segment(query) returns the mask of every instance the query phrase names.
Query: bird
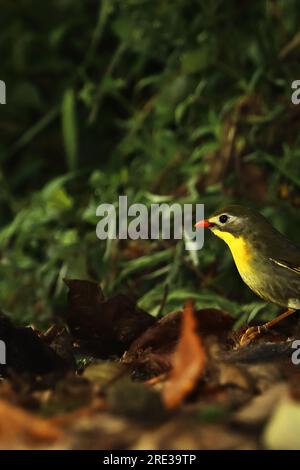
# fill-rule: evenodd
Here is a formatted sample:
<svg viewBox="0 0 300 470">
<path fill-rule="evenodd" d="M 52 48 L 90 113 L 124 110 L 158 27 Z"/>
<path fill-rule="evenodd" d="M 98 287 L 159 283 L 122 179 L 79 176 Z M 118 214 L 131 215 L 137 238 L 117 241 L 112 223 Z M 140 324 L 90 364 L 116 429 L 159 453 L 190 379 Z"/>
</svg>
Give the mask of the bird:
<svg viewBox="0 0 300 470">
<path fill-rule="evenodd" d="M 240 340 L 240 345 L 246 345 L 258 336 L 300 308 L 300 248 L 275 228 L 264 216 L 254 209 L 245 206 L 232 204 L 218 210 L 207 219 L 198 221 L 194 226 L 207 228 L 215 235 L 221 239 L 228 245 L 239 274 L 246 285 L 257 295 L 265 301 L 278 305 L 286 309 L 283 313 L 272 320 L 262 325 L 248 328 Z"/>
</svg>

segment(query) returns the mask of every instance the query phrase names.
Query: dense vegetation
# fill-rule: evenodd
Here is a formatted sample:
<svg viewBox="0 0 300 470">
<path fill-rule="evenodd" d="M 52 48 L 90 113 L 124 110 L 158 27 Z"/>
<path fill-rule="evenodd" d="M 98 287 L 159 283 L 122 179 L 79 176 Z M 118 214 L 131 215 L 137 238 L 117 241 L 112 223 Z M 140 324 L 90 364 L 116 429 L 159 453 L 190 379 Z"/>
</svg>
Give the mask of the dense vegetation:
<svg viewBox="0 0 300 470">
<path fill-rule="evenodd" d="M 7 105 L 1 105 L 0 183 L 0 306 L 20 323 L 46 324 L 65 309 L 64 277 L 99 281 L 107 295 L 120 290 L 131 294 L 145 310 L 157 314 L 165 297 L 164 314 L 181 306 L 188 297 L 194 298 L 198 306 L 218 306 L 239 317 L 240 323 L 260 312 L 263 306 L 242 284 L 223 243 L 209 235 L 203 249 L 197 253 L 186 251 L 182 242 L 150 241 L 118 241 L 100 242 L 96 237 L 96 207 L 102 202 L 117 203 L 119 195 L 127 195 L 130 202 L 200 202 L 205 204 L 207 213 L 230 201 L 252 204 L 270 218 L 276 226 L 295 240 L 300 240 L 299 210 L 300 202 L 300 140 L 298 123 L 300 108 L 291 103 L 291 82 L 299 77 L 299 32 L 300 10 L 295 0 L 244 1 L 198 0 L 54 0 L 50 2 L 31 0 L 2 0 L 0 37 L 1 77 L 7 84 Z M 263 314 L 271 313 L 271 306 Z"/>
</svg>

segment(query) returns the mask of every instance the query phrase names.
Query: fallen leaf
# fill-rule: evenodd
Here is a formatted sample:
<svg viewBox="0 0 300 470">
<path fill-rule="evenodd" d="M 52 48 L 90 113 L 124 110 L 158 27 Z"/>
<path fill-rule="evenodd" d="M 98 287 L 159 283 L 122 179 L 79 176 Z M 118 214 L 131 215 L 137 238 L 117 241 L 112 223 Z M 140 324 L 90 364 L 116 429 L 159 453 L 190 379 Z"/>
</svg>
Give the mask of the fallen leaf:
<svg viewBox="0 0 300 470">
<path fill-rule="evenodd" d="M 287 390 L 287 386 L 283 381 L 271 387 L 263 393 L 255 397 L 248 403 L 243 407 L 235 413 L 231 419 L 235 423 L 240 425 L 249 426 L 256 426 L 264 423 L 271 415 L 273 411 L 281 397 L 285 394 Z"/>
<path fill-rule="evenodd" d="M 263 438 L 266 448 L 272 450 L 300 450 L 300 403 L 294 400 L 286 393 L 281 398 L 264 432 L 264 436 Z"/>
<path fill-rule="evenodd" d="M 173 357 L 173 367 L 170 373 L 170 376 L 163 391 L 163 399 L 165 404 L 168 409 L 172 409 L 177 407 L 182 403 L 186 396 L 192 392 L 199 379 L 204 373 L 206 358 L 205 352 L 200 337 L 196 332 L 196 320 L 192 301 L 188 301 L 184 309 L 181 330 L 181 335 Z"/>
<path fill-rule="evenodd" d="M 121 355 L 141 333 L 156 321 L 150 314 L 138 308 L 130 298 L 122 294 L 119 294 L 111 298 L 105 299 L 99 285 L 93 282 L 82 280 L 64 280 L 69 288 L 68 298 L 69 304 L 67 318 L 67 323 L 74 338 L 84 350 L 96 356 L 105 357 L 112 355 Z"/>
<path fill-rule="evenodd" d="M 181 317 L 182 312 L 174 312 L 159 320 L 159 321 L 149 328 L 139 337 L 134 341 L 128 351 L 123 355 L 122 362 L 130 366 L 135 375 L 141 376 L 145 375 L 146 377 L 155 375 L 169 371 L 172 365 L 172 356 L 179 337 Z"/>
<path fill-rule="evenodd" d="M 171 369 L 172 365 L 173 354 L 179 339 L 182 320 L 183 311 L 177 311 L 169 314 L 162 318 L 138 337 L 132 344 L 129 349 L 123 356 L 122 361 L 126 364 L 130 366 L 135 375 L 149 377 L 167 372 Z M 221 342 L 225 342 L 232 327 L 233 321 L 229 315 L 217 309 L 202 309 L 193 313 L 196 318 L 197 330 L 202 338 L 212 335 L 217 337 Z"/>
<path fill-rule="evenodd" d="M 54 424 L 44 419 L 35 416 L 5 401 L 0 400 L 0 449 L 21 449 L 42 448 L 50 446 L 56 443 L 62 436 L 62 431 Z"/>
</svg>

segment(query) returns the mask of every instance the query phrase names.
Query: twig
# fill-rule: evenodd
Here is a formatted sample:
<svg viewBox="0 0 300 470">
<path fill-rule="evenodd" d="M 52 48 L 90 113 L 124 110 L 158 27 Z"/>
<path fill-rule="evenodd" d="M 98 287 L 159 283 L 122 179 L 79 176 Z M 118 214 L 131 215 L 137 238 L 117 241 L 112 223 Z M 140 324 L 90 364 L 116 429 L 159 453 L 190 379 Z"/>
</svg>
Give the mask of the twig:
<svg viewBox="0 0 300 470">
<path fill-rule="evenodd" d="M 278 360 L 282 359 L 287 358 L 292 354 L 293 350 L 292 345 L 295 340 L 291 340 L 284 342 L 271 342 L 263 343 L 251 346 L 245 346 L 233 351 L 224 354 L 219 358 L 226 362 L 256 363 L 263 362 L 269 362 L 275 359 Z"/>
</svg>

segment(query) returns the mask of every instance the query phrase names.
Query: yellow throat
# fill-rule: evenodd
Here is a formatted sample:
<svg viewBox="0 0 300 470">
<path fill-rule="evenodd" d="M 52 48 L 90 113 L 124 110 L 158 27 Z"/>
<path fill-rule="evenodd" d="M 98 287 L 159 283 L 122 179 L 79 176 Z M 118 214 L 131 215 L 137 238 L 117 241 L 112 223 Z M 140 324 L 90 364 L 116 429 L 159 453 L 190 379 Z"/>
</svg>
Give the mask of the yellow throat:
<svg viewBox="0 0 300 470">
<path fill-rule="evenodd" d="M 225 241 L 225 242 L 229 247 L 231 251 L 234 261 L 238 270 L 243 278 L 251 269 L 251 262 L 250 264 L 251 257 L 249 244 L 245 240 L 243 237 L 234 237 L 231 233 L 215 229 L 214 228 L 213 233 L 220 238 Z"/>
</svg>

